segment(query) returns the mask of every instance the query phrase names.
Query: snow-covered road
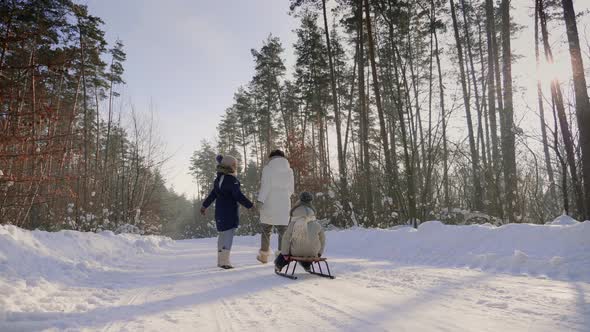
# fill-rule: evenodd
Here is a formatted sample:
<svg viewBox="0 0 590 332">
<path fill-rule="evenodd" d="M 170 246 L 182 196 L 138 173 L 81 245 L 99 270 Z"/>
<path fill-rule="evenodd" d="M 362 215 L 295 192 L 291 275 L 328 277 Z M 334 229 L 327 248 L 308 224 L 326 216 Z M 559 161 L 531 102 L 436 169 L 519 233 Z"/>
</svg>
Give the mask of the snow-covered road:
<svg viewBox="0 0 590 332">
<path fill-rule="evenodd" d="M 91 271 L 84 280 L 62 278 L 59 282 L 38 278 L 30 278 L 17 282 L 0 278 L 0 294 L 8 294 L 4 304 L 9 307 L 0 318 L 0 331 L 72 330 L 105 331 L 590 331 L 590 283 L 583 281 L 560 280 L 514 275 L 463 268 L 446 268 L 399 264 L 394 261 L 357 257 L 349 253 L 345 255 L 330 254 L 330 262 L 337 279 L 331 280 L 305 275 L 294 281 L 275 276 L 270 265 L 262 265 L 255 261 L 256 237 L 239 237 L 236 242 L 232 256 L 236 269 L 225 271 L 215 267 L 214 239 L 179 241 L 169 241 L 159 246 L 158 250 L 120 258 L 115 267 L 101 270 L 87 266 L 79 267 Z"/>
</svg>

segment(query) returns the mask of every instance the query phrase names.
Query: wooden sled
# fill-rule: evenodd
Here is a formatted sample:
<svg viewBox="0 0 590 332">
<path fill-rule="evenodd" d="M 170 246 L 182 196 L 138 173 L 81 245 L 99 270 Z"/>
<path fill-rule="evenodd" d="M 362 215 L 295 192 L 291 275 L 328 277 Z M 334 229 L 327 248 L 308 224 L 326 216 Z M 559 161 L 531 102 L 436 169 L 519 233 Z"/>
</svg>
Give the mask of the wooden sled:
<svg viewBox="0 0 590 332">
<path fill-rule="evenodd" d="M 275 270 L 275 273 L 280 276 L 294 280 L 298 279 L 294 274 L 297 266 L 299 262 L 311 263 L 308 273 L 322 277 L 332 279 L 336 278 L 331 274 L 328 263 L 326 258 L 322 257 L 310 257 L 288 256 L 284 256 L 288 263 L 284 268 L 285 272 Z M 325 267 L 326 273 L 322 267 L 322 262 Z"/>
</svg>

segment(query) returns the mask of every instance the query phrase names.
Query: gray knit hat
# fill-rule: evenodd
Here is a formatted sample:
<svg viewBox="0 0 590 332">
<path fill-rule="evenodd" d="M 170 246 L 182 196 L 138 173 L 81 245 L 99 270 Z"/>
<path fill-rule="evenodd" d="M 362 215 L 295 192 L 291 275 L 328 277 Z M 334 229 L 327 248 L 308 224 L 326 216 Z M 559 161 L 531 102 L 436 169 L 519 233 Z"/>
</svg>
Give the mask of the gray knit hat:
<svg viewBox="0 0 590 332">
<path fill-rule="evenodd" d="M 299 198 L 302 203 L 311 203 L 313 200 L 313 194 L 309 193 L 311 192 L 303 191 L 305 192 L 300 193 Z"/>
<path fill-rule="evenodd" d="M 302 206 L 308 207 L 309 208 L 315 213 L 316 213 L 316 209 L 314 207 L 312 203 L 313 199 L 313 194 L 309 192 L 305 191 L 300 193 L 299 197 L 299 201 L 292 208 L 290 213 L 291 217 L 293 215 L 293 211 Z"/>
</svg>

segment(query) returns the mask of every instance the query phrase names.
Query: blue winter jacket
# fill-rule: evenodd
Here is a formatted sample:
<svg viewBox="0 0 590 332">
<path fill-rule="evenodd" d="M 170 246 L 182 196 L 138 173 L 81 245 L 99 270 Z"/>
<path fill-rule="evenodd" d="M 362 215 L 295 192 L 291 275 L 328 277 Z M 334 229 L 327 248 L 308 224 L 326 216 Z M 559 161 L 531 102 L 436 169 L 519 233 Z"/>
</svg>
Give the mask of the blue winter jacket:
<svg viewBox="0 0 590 332">
<path fill-rule="evenodd" d="M 239 208 L 238 203 L 249 209 L 253 207 L 253 203 L 248 198 L 244 196 L 240 189 L 240 183 L 236 177 L 230 174 L 226 174 L 219 172 L 213 184 L 213 188 L 201 206 L 208 208 L 216 200 L 215 214 L 216 226 L 217 230 L 221 232 L 238 227 L 239 223 Z"/>
</svg>

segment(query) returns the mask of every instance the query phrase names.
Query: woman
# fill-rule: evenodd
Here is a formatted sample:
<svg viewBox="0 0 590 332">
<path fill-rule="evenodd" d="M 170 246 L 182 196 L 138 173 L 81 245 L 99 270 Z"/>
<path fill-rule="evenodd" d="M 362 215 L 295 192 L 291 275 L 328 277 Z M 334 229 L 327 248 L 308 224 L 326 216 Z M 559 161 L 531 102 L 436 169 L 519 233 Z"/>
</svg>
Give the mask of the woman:
<svg viewBox="0 0 590 332">
<path fill-rule="evenodd" d="M 275 263 L 275 270 L 280 271 L 288 262 L 284 256 L 315 257 L 321 257 L 325 248 L 325 235 L 321 224 L 316 220 L 315 213 L 315 209 L 312 204 L 313 197 L 311 193 L 303 191 L 300 195 L 299 201 L 293 208 L 291 212 L 291 220 L 288 227 L 283 236 L 281 248 L 281 255 L 277 256 Z M 308 272 L 312 263 L 307 262 L 299 262 Z"/>
<path fill-rule="evenodd" d="M 260 212 L 260 218 L 262 226 L 261 244 L 257 260 L 264 264 L 268 263 L 268 258 L 270 254 L 270 239 L 274 225 L 279 235 L 277 250 L 279 253 L 283 234 L 289 222 L 291 206 L 291 197 L 294 192 L 294 183 L 293 172 L 285 155 L 281 150 L 273 150 L 269 156 L 270 159 L 267 165 L 263 168 L 261 184 L 258 197 L 258 208 Z"/>
<path fill-rule="evenodd" d="M 216 226 L 218 233 L 218 267 L 225 269 L 229 269 L 233 268 L 229 260 L 234 235 L 239 223 L 239 207 L 238 203 L 249 209 L 253 208 L 253 203 L 242 194 L 240 187 L 240 183 L 237 178 L 237 159 L 231 156 L 219 156 L 216 158 L 218 162 L 217 169 L 217 176 L 213 184 L 213 188 L 203 203 L 200 211 L 202 215 L 205 215 L 207 208 L 216 200 L 215 213 Z"/>
</svg>

